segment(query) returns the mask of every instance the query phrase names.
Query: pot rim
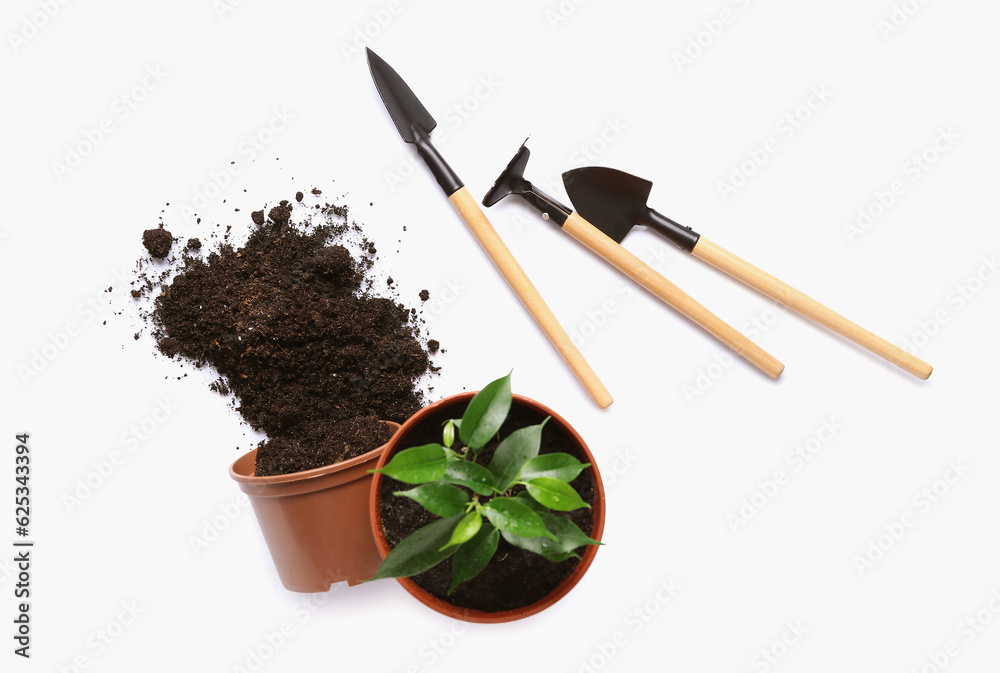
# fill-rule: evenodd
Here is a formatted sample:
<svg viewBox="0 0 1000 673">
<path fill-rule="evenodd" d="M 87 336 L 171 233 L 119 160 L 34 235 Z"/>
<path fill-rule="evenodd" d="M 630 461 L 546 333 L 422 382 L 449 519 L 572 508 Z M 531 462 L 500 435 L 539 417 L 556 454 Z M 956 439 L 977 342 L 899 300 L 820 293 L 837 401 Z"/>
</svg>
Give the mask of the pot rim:
<svg viewBox="0 0 1000 673">
<path fill-rule="evenodd" d="M 253 472 L 258 449 L 255 448 L 236 459 L 229 467 L 229 476 L 240 485 L 241 489 L 249 493 L 248 489 L 254 490 L 259 489 L 271 490 L 286 486 L 296 486 L 305 492 L 320 479 L 358 468 L 378 459 L 392 440 L 391 437 L 389 441 L 370 451 L 345 461 L 310 469 L 286 474 L 265 476 L 255 476 Z M 390 421 L 380 421 L 393 427 L 393 438 L 401 427 L 398 423 Z"/>
<path fill-rule="evenodd" d="M 456 606 L 432 595 L 407 577 L 394 579 L 423 604 L 442 614 L 466 621 L 478 623 L 499 623 L 517 620 L 536 614 L 556 603 L 574 588 L 592 564 L 600 545 L 587 545 L 576 568 L 551 592 L 534 603 L 514 609 L 492 612 Z M 587 458 L 594 478 L 595 501 L 592 509 L 593 525 L 590 536 L 597 541 L 602 541 L 606 514 L 604 485 L 593 454 L 583 439 L 573 426 L 560 415 L 545 405 L 523 395 L 513 394 L 513 401 L 535 409 L 549 416 L 573 438 Z M 388 460 L 403 436 L 426 416 L 443 407 L 471 400 L 477 391 L 469 391 L 446 397 L 423 408 L 404 422 L 387 444 L 376 468 L 380 469 Z M 376 472 L 373 476 L 370 497 L 370 516 L 373 535 L 380 555 L 384 559 L 390 550 L 382 529 L 379 513 L 379 488 L 384 475 Z"/>
</svg>

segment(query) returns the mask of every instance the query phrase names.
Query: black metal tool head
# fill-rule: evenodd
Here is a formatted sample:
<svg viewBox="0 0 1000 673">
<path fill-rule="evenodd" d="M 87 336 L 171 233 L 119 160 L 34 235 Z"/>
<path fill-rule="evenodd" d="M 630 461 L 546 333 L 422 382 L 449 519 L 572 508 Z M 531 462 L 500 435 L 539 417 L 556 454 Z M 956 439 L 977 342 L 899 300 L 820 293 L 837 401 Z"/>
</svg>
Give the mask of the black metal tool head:
<svg viewBox="0 0 1000 673">
<path fill-rule="evenodd" d="M 580 215 L 600 229 L 619 244 L 635 225 L 642 223 L 648 210 L 647 201 L 652 188 L 651 182 L 618 170 L 604 167 L 582 167 L 563 173 L 563 182 L 571 201 Z"/>
<path fill-rule="evenodd" d="M 686 227 L 662 215 L 646 204 L 652 188 L 651 182 L 619 170 L 603 167 L 582 167 L 563 173 L 563 181 L 568 194 L 579 215 L 588 221 L 617 243 L 621 243 L 634 226 L 641 224 L 653 229 L 682 249 L 690 252 L 698 242 L 700 235 Z"/>
<path fill-rule="evenodd" d="M 377 90 L 397 129 L 405 142 L 415 144 L 418 153 L 423 159 L 443 190 L 449 197 L 463 187 L 462 182 L 430 141 L 429 133 L 436 127 L 436 122 L 412 91 L 395 70 L 370 49 L 366 49 L 370 71 Z"/>
<path fill-rule="evenodd" d="M 544 219 L 550 220 L 561 226 L 567 219 L 570 209 L 534 186 L 531 182 L 524 178 L 524 171 L 531 152 L 526 145 L 527 140 L 522 145 L 486 195 L 483 200 L 483 206 L 490 207 L 508 195 L 515 194 L 520 196 L 541 213 Z"/>
<path fill-rule="evenodd" d="M 522 195 L 531 191 L 532 184 L 524 179 L 524 171 L 530 155 L 530 151 L 526 145 L 527 139 L 497 179 L 483 200 L 483 206 L 490 207 L 508 195 L 513 194 Z"/>
<path fill-rule="evenodd" d="M 435 127 L 436 122 L 410 88 L 396 72 L 395 70 L 369 48 L 366 48 L 368 64 L 377 90 L 382 100 L 404 141 L 410 143 L 416 142 L 418 135 L 428 136 Z"/>
</svg>

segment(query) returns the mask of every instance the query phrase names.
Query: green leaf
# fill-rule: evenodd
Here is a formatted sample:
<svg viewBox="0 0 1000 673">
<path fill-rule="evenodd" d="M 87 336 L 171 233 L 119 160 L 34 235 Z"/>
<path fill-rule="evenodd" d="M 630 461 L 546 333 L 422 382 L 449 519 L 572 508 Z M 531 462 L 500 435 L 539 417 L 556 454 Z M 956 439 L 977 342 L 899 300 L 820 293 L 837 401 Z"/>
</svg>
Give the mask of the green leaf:
<svg viewBox="0 0 1000 673">
<path fill-rule="evenodd" d="M 576 509 L 591 507 L 579 495 L 574 488 L 564 481 L 548 477 L 538 477 L 526 483 L 527 492 L 537 501 L 549 509 L 557 511 L 571 511 Z"/>
<path fill-rule="evenodd" d="M 543 556 L 549 560 L 560 561 L 570 557 L 566 555 L 582 546 L 589 544 L 602 544 L 586 535 L 570 520 L 548 513 L 544 513 L 540 515 L 548 531 L 555 536 L 556 540 L 544 537 L 536 537 L 520 536 L 500 530 L 503 537 L 511 544 Z"/>
<path fill-rule="evenodd" d="M 569 550 L 574 550 L 581 546 L 590 544 L 595 545 L 601 545 L 602 543 L 588 536 L 577 526 L 572 521 L 567 518 L 560 517 L 550 513 L 542 515 L 548 529 L 557 536 L 564 549 Z"/>
<path fill-rule="evenodd" d="M 503 533 L 508 533 L 521 537 L 530 538 L 538 536 L 544 536 L 556 539 L 554 535 L 548 531 L 545 524 L 540 515 L 524 504 L 514 498 L 502 497 L 496 497 L 485 504 L 482 509 L 488 520 Z"/>
<path fill-rule="evenodd" d="M 499 538 L 499 532 L 488 522 L 484 522 L 478 533 L 471 540 L 460 546 L 452 559 L 453 579 L 448 591 L 449 596 L 458 585 L 475 577 L 486 567 L 497 549 Z"/>
<path fill-rule="evenodd" d="M 394 495 L 411 498 L 433 514 L 443 517 L 448 517 L 463 513 L 469 501 L 469 497 L 466 492 L 454 486 L 437 483 L 419 485 L 411 490 L 395 492 Z"/>
<path fill-rule="evenodd" d="M 443 446 L 436 444 L 429 444 L 408 449 L 398 452 L 381 470 L 375 470 L 399 481 L 410 484 L 418 484 L 437 481 L 444 476 L 447 468 L 447 451 Z"/>
<path fill-rule="evenodd" d="M 460 545 L 466 542 L 476 535 L 480 529 L 482 524 L 482 518 L 480 514 L 477 510 L 473 510 L 464 516 L 456 526 L 448 542 L 438 551 L 442 551 L 449 547 Z"/>
<path fill-rule="evenodd" d="M 441 548 L 450 538 L 455 527 L 462 518 L 462 514 L 438 520 L 419 529 L 403 540 L 385 557 L 373 579 L 379 579 L 391 577 L 408 577 L 428 570 L 455 553 L 456 547 Z"/>
<path fill-rule="evenodd" d="M 443 445 L 448 448 L 451 448 L 454 442 L 455 436 L 455 424 L 451 421 L 447 421 L 444 426 L 443 433 Z"/>
<path fill-rule="evenodd" d="M 547 509 L 540 503 L 530 496 L 530 494 L 526 491 L 522 491 L 515 496 L 515 500 L 524 504 L 533 510 L 539 513 L 547 512 Z"/>
<path fill-rule="evenodd" d="M 497 449 L 488 467 L 495 477 L 495 484 L 497 491 L 502 492 L 507 490 L 517 478 L 523 466 L 530 460 L 538 455 L 542 430 L 548 419 L 542 423 L 516 430 L 503 440 Z"/>
<path fill-rule="evenodd" d="M 552 453 L 535 456 L 524 465 L 520 477 L 523 482 L 539 477 L 549 477 L 567 482 L 571 482 L 585 469 L 591 465 L 587 463 L 582 463 L 572 456 L 565 453 Z"/>
<path fill-rule="evenodd" d="M 494 494 L 493 486 L 494 480 L 492 473 L 481 465 L 464 460 L 453 460 L 448 463 L 445 474 L 442 478 L 443 482 L 464 486 L 481 495 L 490 495 Z"/>
<path fill-rule="evenodd" d="M 512 401 L 510 374 L 490 383 L 474 396 L 470 402 L 461 420 L 459 429 L 461 441 L 474 451 L 480 450 L 499 430 L 509 411 Z"/>
</svg>

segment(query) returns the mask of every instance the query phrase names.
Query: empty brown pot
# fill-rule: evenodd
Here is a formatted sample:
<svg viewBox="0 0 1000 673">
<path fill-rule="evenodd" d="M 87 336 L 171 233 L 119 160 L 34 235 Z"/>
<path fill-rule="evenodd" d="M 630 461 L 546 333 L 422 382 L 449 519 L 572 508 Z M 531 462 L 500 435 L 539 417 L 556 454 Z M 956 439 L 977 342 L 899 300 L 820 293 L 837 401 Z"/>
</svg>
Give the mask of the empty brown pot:
<svg viewBox="0 0 1000 673">
<path fill-rule="evenodd" d="M 549 607 L 565 596 L 577 584 L 593 562 L 598 549 L 596 545 L 581 547 L 581 560 L 571 574 L 561 581 L 555 589 L 539 600 L 519 608 L 492 612 L 456 606 L 429 593 L 409 578 L 396 578 L 398 582 L 419 601 L 438 612 L 456 619 L 480 623 L 499 623 L 517 620 L 536 614 Z M 555 425 L 573 440 L 577 447 L 591 465 L 588 469 L 593 477 L 594 501 L 592 508 L 592 529 L 590 536 L 598 541 L 602 539 L 605 520 L 605 494 L 602 480 L 593 455 L 580 435 L 565 419 L 544 405 L 529 398 L 515 394 L 513 398 L 513 406 L 525 406 L 550 417 L 549 426 Z M 452 418 L 460 418 L 475 392 L 468 392 L 445 398 L 424 408 L 405 422 L 388 443 L 378 462 L 377 468 L 383 467 L 394 453 L 409 447 L 407 436 L 426 419 L 450 407 L 456 407 Z M 384 476 L 376 473 L 371 487 L 370 520 L 379 554 L 384 558 L 391 550 L 382 527 L 380 513 L 380 485 Z"/>
<path fill-rule="evenodd" d="M 357 457 L 337 464 L 289 474 L 261 477 L 254 476 L 257 449 L 237 459 L 230 468 L 230 475 L 248 496 L 282 583 L 286 589 L 297 592 L 326 592 L 331 584 L 345 580 L 353 585 L 373 577 L 381 560 L 372 538 L 369 510 L 372 475 L 367 471 L 374 469 L 387 444 Z M 399 424 L 387 422 L 396 431 Z"/>
</svg>

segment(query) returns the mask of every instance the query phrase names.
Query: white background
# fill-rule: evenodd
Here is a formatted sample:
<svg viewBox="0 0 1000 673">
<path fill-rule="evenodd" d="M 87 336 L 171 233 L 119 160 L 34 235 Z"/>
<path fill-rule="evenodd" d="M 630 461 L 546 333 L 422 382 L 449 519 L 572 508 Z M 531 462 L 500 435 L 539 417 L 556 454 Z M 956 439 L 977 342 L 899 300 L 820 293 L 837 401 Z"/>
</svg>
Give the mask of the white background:
<svg viewBox="0 0 1000 673">
<path fill-rule="evenodd" d="M 410 671 L 525 670 L 771 670 L 988 671 L 1000 662 L 1000 547 L 998 538 L 997 373 L 996 203 L 1000 56 L 996 2 L 909 2 L 890 33 L 892 1 L 542 2 L 294 2 L 56 3 L 16 0 L 4 4 L 2 22 L 3 157 L 0 262 L 4 321 L 0 543 L 13 542 L 13 434 L 30 431 L 33 460 L 33 657 L 29 663 L 11 653 L 15 579 L 7 551 L 0 564 L 3 670 L 136 670 L 334 670 Z M 143 230 L 164 221 L 177 235 L 205 237 L 217 223 L 245 232 L 249 211 L 313 185 L 352 207 L 408 303 L 426 287 L 431 334 L 447 348 L 434 396 L 480 387 L 514 366 L 514 388 L 553 407 L 578 427 L 599 460 L 608 488 L 606 543 L 583 582 L 558 605 L 521 623 L 468 627 L 425 609 L 391 581 L 335 591 L 315 599 L 281 588 L 250 509 L 241 507 L 226 468 L 255 438 L 201 376 L 155 354 L 148 334 L 134 342 L 135 320 L 126 295 Z M 438 120 L 435 142 L 478 199 L 530 133 L 529 178 L 561 199 L 560 172 L 584 164 L 612 165 L 653 180 L 652 205 L 897 344 L 910 340 L 936 372 L 924 383 L 759 296 L 642 230 L 624 244 L 787 365 L 779 381 L 771 381 L 521 205 L 507 200 L 488 211 L 493 223 L 567 329 L 584 336 L 582 350 L 617 400 L 605 413 L 594 407 L 506 286 L 392 125 L 374 90 L 362 53 L 366 41 L 400 72 Z M 719 189 L 771 137 L 777 149 L 726 199 Z M 107 132 L 69 173 L 56 167 L 104 121 Z M 200 228 L 180 213 L 206 190 L 219 194 L 199 206 Z M 904 190 L 882 213 L 876 196 L 898 179 Z M 100 484 L 75 505 L 68 500 L 88 477 Z M 852 234 L 861 207 L 880 215 Z M 277 112 L 292 116 L 278 133 L 265 132 Z M 106 477 L 97 472 L 116 450 L 124 457 Z M 807 444 L 819 452 L 805 463 L 789 455 Z M 120 626 L 123 602 L 141 611 Z M 830 95 L 805 109 L 814 86 Z M 788 134 L 787 114 L 803 120 Z M 196 554 L 192 539 L 212 539 Z M 143 99 L 123 109 L 122 95 Z M 251 152 L 250 137 L 269 140 Z"/>
</svg>

